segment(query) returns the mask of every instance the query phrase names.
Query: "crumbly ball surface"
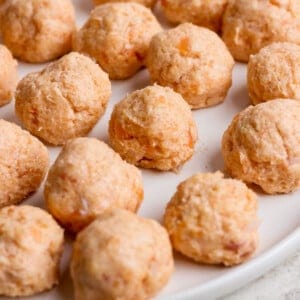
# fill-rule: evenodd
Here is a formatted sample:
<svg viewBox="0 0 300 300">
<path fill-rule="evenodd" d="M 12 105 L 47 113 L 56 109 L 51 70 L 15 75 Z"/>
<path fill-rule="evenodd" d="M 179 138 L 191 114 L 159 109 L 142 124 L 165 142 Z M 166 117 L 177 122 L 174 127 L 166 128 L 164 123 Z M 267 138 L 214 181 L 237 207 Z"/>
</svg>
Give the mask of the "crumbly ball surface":
<svg viewBox="0 0 300 300">
<path fill-rule="evenodd" d="M 223 18 L 222 37 L 233 56 L 237 61 L 247 62 L 251 54 L 256 54 L 262 48 L 274 42 L 288 42 L 300 44 L 300 1 L 296 0 L 237 0 L 229 2 Z"/>
<path fill-rule="evenodd" d="M 27 130 L 47 142 L 54 145 L 62 145 L 69 139 L 86 135 L 95 125 L 99 119 L 105 112 L 106 106 L 111 94 L 111 84 L 106 73 L 93 61 L 90 58 L 75 52 L 66 55 L 60 59 L 48 65 L 45 69 L 40 72 L 32 73 L 25 76 L 18 85 L 15 97 L 16 101 L 15 107 L 17 115 Z"/>
<path fill-rule="evenodd" d="M 238 180 L 228 179 L 224 179 L 222 173 L 218 172 L 216 173 L 196 174 L 182 183 L 177 187 L 177 191 L 169 203 L 166 210 L 164 218 L 164 224 L 168 231 L 174 248 L 178 251 L 200 263 L 215 264 L 223 264 L 227 266 L 238 264 L 243 262 L 252 255 L 257 247 L 258 241 L 258 235 L 257 228 L 258 224 L 256 195 L 244 184 Z"/>
<path fill-rule="evenodd" d="M 42 182 L 48 169 L 49 159 L 47 148 L 37 139 L 31 135 L 26 131 L 22 130 L 19 126 L 4 120 L 0 120 L 0 180 L 1 184 L 0 193 L 0 208 L 8 205 L 15 204 L 20 202 L 32 193 L 36 191 Z"/>
<path fill-rule="evenodd" d="M 113 207 L 117 207 L 127 209 L 131 211 L 136 212 L 140 205 L 143 198 L 143 187 L 141 173 L 136 167 L 128 164 L 116 153 L 104 143 L 93 138 L 78 138 L 72 140 L 66 144 L 53 166 L 51 168 L 45 186 L 45 200 L 49 211 L 64 227 L 76 233 L 91 222 L 100 214 Z"/>
<path fill-rule="evenodd" d="M 167 283 L 173 271 L 173 261 L 171 245 L 166 230 L 154 220 L 146 219 L 139 217 L 134 214 L 124 210 L 113 210 L 102 215 L 84 230 L 79 233 L 75 242 L 73 254 L 71 262 L 71 272 L 75 289 L 75 300 L 119 299 L 142 300 L 149 299 L 159 292 Z"/>
<path fill-rule="evenodd" d="M 0 106 L 4 105 L 10 102 L 13 96 L 17 83 L 18 78 L 17 65 L 17 61 L 13 59 L 13 58 L 10 52 L 5 46 L 1 45 L 0 46 L 0 66 L 1 64 L 0 73 Z"/>
<path fill-rule="evenodd" d="M 93 0 L 94 4 L 96 5 L 105 4 L 103 3 L 120 2 L 134 2 L 138 3 L 147 7 L 152 7 L 156 4 L 157 0 Z"/>
<path fill-rule="evenodd" d="M 152 82 L 173 88 L 176 92 L 180 93 L 193 109 L 202 108 L 214 105 L 223 102 L 232 83 L 232 71 L 234 63 L 233 58 L 222 41 L 217 34 L 207 29 L 193 25 L 189 23 L 179 25 L 175 28 L 156 34 L 153 38 L 151 42 L 147 59 L 147 67 L 149 71 Z"/>
<path fill-rule="evenodd" d="M 150 41 L 153 35 L 162 30 L 151 10 L 137 3 L 132 2 L 124 3 L 109 3 L 96 7 L 91 13 L 90 17 L 83 27 L 78 31 L 73 44 L 75 50 L 87 54 L 95 59 L 100 66 L 108 73 L 111 79 L 125 79 L 134 75 L 144 64 L 145 58 L 148 51 Z"/>
<path fill-rule="evenodd" d="M 122 158 L 135 165 L 146 168 L 153 168 L 161 170 L 176 170 L 193 155 L 195 144 L 197 140 L 197 128 L 190 109 L 187 104 L 179 94 L 170 89 L 155 85 L 136 91 L 129 95 L 115 106 L 109 125 L 109 141 L 113 148 L 120 154 Z"/>
<path fill-rule="evenodd" d="M 299 120 L 300 110 L 300 102 L 296 100 L 281 99 L 271 101 L 259 104 L 256 106 L 251 106 L 240 113 L 235 117 L 223 137 L 222 148 L 226 171 L 232 176 L 240 179 L 248 183 L 253 183 L 260 186 L 265 192 L 271 194 L 292 192 L 300 187 L 300 124 Z"/>
<path fill-rule="evenodd" d="M 3 42 L 11 51 L 15 57 L 21 60 L 32 63 L 39 63 L 49 61 L 61 56 L 70 51 L 72 42 L 72 36 L 75 30 L 75 15 L 73 5 L 71 0 L 11 0 L 5 4 L 5 8 L 1 18 L 1 31 Z"/>
<path fill-rule="evenodd" d="M 0 210 L 0 295 L 12 297 L 22 297 L 36 294 L 50 289 L 58 283 L 60 258 L 62 254 L 64 235 L 63 231 L 49 214 L 43 210 L 39 208 L 31 206 L 8 206 Z"/>
<path fill-rule="evenodd" d="M 184 0 L 161 0 L 162 9 L 166 17 L 170 22 L 175 23 L 181 23 L 190 22 L 196 25 L 207 27 L 212 30 L 219 32 L 221 28 L 222 17 L 226 6 L 229 0 L 192 0 L 188 1 Z"/>
<path fill-rule="evenodd" d="M 253 104 L 256 104 L 267 101 L 280 98 L 287 99 L 296 99 L 300 100 L 300 45 L 289 43 L 274 43 L 260 50 L 258 54 L 250 56 L 248 67 L 248 92 Z"/>
</svg>

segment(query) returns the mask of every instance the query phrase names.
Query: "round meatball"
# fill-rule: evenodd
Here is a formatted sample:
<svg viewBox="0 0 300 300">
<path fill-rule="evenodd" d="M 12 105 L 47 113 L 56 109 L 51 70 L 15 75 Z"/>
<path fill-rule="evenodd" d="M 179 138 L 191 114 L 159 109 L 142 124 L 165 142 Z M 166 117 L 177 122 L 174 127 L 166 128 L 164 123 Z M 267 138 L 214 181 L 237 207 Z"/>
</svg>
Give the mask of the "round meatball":
<svg viewBox="0 0 300 300">
<path fill-rule="evenodd" d="M 73 254 L 71 262 L 71 273 L 74 283 L 76 300 L 121 299 L 144 300 L 149 299 L 159 292 L 167 283 L 173 271 L 173 261 L 171 245 L 167 233 L 163 227 L 153 220 L 141 218 L 130 212 L 118 209 L 114 209 L 103 214 L 84 230 L 78 234 L 74 246 Z"/>
<path fill-rule="evenodd" d="M 0 46 L 0 67 L 1 65 L 0 72 L 0 106 L 2 106 L 10 102 L 13 96 L 17 82 L 18 78 L 17 65 L 17 61 L 13 59 L 13 58 L 10 52 L 5 46 L 1 45 Z"/>
<path fill-rule="evenodd" d="M 252 106 L 243 111 L 236 116 L 223 136 L 222 149 L 226 170 L 231 176 L 238 178 L 248 183 L 253 183 L 260 186 L 265 192 L 270 194 L 281 193 L 289 193 L 300 187 L 300 102 L 296 100 L 280 99 L 271 101 L 262 103 L 254 107 Z"/>
<path fill-rule="evenodd" d="M 0 208 L 9 205 L 19 203 L 32 193 L 36 191 L 42 182 L 48 169 L 49 160 L 47 148 L 37 139 L 16 125 L 4 120 L 0 120 L 0 202 Z"/>
<path fill-rule="evenodd" d="M 146 168 L 153 168 L 161 170 L 176 170 L 189 159 L 193 155 L 195 144 L 197 140 L 197 129 L 190 108 L 180 95 L 170 89 L 159 86 L 149 86 L 149 87 L 136 91 L 129 95 L 119 103 L 115 107 L 110 120 L 109 127 L 109 137 L 110 143 L 115 150 L 120 154 L 122 158 L 135 165 Z"/>
<path fill-rule="evenodd" d="M 0 295 L 15 297 L 28 296 L 48 290 L 58 283 L 60 258 L 62 254 L 64 237 L 63 231 L 49 214 L 43 210 L 39 208 L 31 206 L 8 206 L 0 210 Z"/>
<path fill-rule="evenodd" d="M 49 172 L 45 187 L 44 195 L 47 207 L 50 212 L 64 227 L 73 232 L 77 232 L 86 226 L 107 209 L 114 207 L 124 208 L 134 212 L 138 209 L 143 198 L 143 187 L 141 174 L 139 170 L 135 167 L 126 163 L 110 148 L 104 143 L 93 138 L 77 138 L 68 142 L 63 149 Z"/>
<path fill-rule="evenodd" d="M 49 61 L 61 56 L 70 51 L 72 43 L 72 36 L 75 30 L 75 18 L 74 9 L 71 0 L 10 0 L 6 7 L 1 19 L 1 30 L 3 42 L 12 52 L 15 57 L 24 61 L 34 63 L 39 63 Z"/>
<path fill-rule="evenodd" d="M 148 50 L 150 41 L 153 35 L 162 30 L 161 27 L 150 9 L 134 2 L 124 3 L 108 3 L 97 7 L 92 11 L 89 19 L 79 31 L 74 39 L 73 45 L 75 50 L 89 55 L 94 58 L 97 62 L 109 75 L 111 79 L 124 79 L 132 76 L 144 65 L 144 61 Z"/>
<path fill-rule="evenodd" d="M 258 238 L 257 197 L 246 185 L 239 181 L 231 179 L 224 179 L 222 173 L 218 172 L 216 173 L 196 174 L 180 184 L 177 188 L 177 191 L 167 206 L 164 218 L 164 223 L 170 236 L 173 246 L 176 250 L 198 262 L 209 264 L 221 264 L 228 266 L 239 264 L 243 262 L 253 254 L 257 247 L 258 243 Z"/>
<path fill-rule="evenodd" d="M 208 107 L 219 103 L 223 101 L 232 83 L 232 71 L 234 63 L 233 59 L 221 39 L 213 31 L 186 23 L 175 28 L 156 34 L 151 41 L 147 59 L 147 65 L 152 82 L 155 82 L 163 86 L 169 86 L 182 95 L 193 109 Z"/>
<path fill-rule="evenodd" d="M 73 52 L 50 64 L 46 68 L 40 72 L 32 73 L 23 78 L 17 88 L 15 96 L 16 100 L 15 107 L 17 115 L 28 130 L 35 135 L 47 142 L 54 145 L 62 145 L 69 139 L 80 136 L 86 135 L 94 126 L 105 111 L 107 103 L 111 94 L 111 84 L 106 73 L 102 71 L 98 65 L 89 58 L 83 55 Z"/>
<path fill-rule="evenodd" d="M 300 0 L 234 0 L 229 3 L 223 17 L 222 36 L 230 51 L 237 61 L 247 62 L 251 54 L 256 54 L 262 48 L 274 42 L 291 42 L 300 44 Z"/>
<path fill-rule="evenodd" d="M 97 5 L 105 3 L 116 2 L 134 2 L 138 3 L 147 7 L 153 7 L 157 1 L 158 0 L 93 0 L 94 4 Z"/>
<path fill-rule="evenodd" d="M 192 0 L 188 1 L 184 0 L 161 0 L 162 9 L 166 17 L 170 22 L 175 23 L 181 23 L 190 22 L 197 25 L 207 27 L 214 31 L 219 32 L 221 28 L 221 23 L 223 14 L 226 6 L 229 0 Z"/>
<path fill-rule="evenodd" d="M 257 104 L 263 102 L 279 98 L 288 99 L 296 99 L 300 100 L 300 45 L 289 43 L 274 43 L 260 50 L 258 54 L 250 56 L 248 67 L 248 92 L 253 104 Z"/>
</svg>

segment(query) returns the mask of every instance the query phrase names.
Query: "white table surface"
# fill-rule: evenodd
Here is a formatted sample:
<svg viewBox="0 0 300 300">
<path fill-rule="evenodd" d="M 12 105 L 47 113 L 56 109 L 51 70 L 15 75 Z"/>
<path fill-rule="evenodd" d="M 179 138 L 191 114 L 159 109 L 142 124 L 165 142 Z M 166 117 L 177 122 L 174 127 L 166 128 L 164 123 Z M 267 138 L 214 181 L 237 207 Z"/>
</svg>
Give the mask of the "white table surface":
<svg viewBox="0 0 300 300">
<path fill-rule="evenodd" d="M 300 300 L 300 249 L 296 253 L 287 260 L 255 281 L 240 289 L 230 295 L 226 297 L 222 298 L 222 300 Z"/>
</svg>

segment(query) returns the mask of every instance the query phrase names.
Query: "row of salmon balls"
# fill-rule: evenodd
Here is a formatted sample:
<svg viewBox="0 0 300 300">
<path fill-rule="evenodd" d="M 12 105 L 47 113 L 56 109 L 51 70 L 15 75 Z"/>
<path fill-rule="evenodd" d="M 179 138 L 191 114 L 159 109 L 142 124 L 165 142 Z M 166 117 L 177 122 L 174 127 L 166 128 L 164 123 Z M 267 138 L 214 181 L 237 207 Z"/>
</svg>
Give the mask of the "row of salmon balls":
<svg viewBox="0 0 300 300">
<path fill-rule="evenodd" d="M 109 74 L 110 78 L 126 78 L 132 75 L 146 63 L 152 81 L 164 86 L 168 86 L 180 93 L 193 109 L 207 107 L 223 101 L 231 85 L 232 77 L 233 60 L 225 45 L 218 36 L 211 31 L 189 24 L 183 24 L 173 29 L 158 33 L 161 29 L 151 11 L 136 3 L 112 3 L 114 4 L 101 5 L 92 12 L 90 18 L 74 38 L 74 49 L 89 55 Z M 267 94 L 269 90 L 276 88 L 278 92 L 272 98 L 298 98 L 299 79 L 297 75 L 297 58 L 299 54 L 299 46 L 284 43 L 265 51 L 256 60 L 256 55 L 250 57 L 249 72 L 249 93 L 254 103 L 270 98 Z M 10 101 L 17 79 L 16 68 L 16 62 L 10 58 L 10 54 L 1 47 L 0 56 L 3 66 L 1 71 L 0 106 Z M 24 51 L 30 46 L 20 48 Z M 267 45 L 274 40 L 269 39 Z M 279 76 L 285 77 L 280 81 Z M 124 30 L 127 35 L 124 39 Z M 276 68 L 277 62 L 281 64 Z M 17 30 L 9 31 L 13 33 Z"/>
<path fill-rule="evenodd" d="M 138 71 L 143 65 L 147 65 L 152 81 L 164 86 L 168 86 L 181 93 L 192 108 L 201 108 L 216 104 L 223 101 L 231 84 L 231 73 L 233 65 L 233 60 L 225 45 L 218 36 L 211 31 L 187 23 L 165 32 L 161 32 L 161 27 L 155 17 L 150 10 L 137 3 L 108 3 L 97 7 L 92 11 L 88 20 L 74 36 L 73 41 L 73 49 L 86 54 L 93 58 L 112 79 L 122 79 L 130 77 Z M 65 14 L 71 11 L 74 19 L 73 9 L 58 6 L 67 5 L 65 0 L 58 3 L 52 0 L 43 2 L 43 5 L 30 1 L 6 1 L 2 6 L 3 13 L 1 26 L 4 43 L 9 47 L 15 57 L 33 62 L 46 61 L 57 57 L 71 50 L 70 41 L 75 25 L 66 26 L 64 18 L 55 26 L 57 19 L 62 19 L 54 14 Z M 275 41 L 291 41 L 298 44 L 297 37 L 299 33 L 299 5 L 297 1 L 275 3 L 267 0 L 253 1 L 236 0 L 229 3 L 224 16 L 224 27 L 223 38 L 231 53 L 237 60 L 246 51 L 247 61 L 250 55 L 259 51 L 263 47 Z M 47 55 L 55 48 L 51 43 L 57 43 L 66 37 L 70 46 L 65 46 L 68 50 L 47 58 L 38 58 L 42 55 L 37 52 Z M 210 1 L 212 6 L 216 8 L 225 5 L 224 1 Z M 196 12 L 196 3 L 192 2 L 184 7 L 193 6 L 191 11 Z M 28 52 L 33 59 L 24 58 Z M 163 6 L 167 6 L 168 1 L 164 1 Z M 20 55 L 14 48 L 19 48 Z M 256 26 L 252 27 L 254 18 Z M 69 30 L 68 35 L 63 29 Z M 242 47 L 249 47 L 247 51 Z M 10 36 L 13 40 L 10 44 Z M 24 28 L 23 24 L 29 25 Z M 281 35 L 278 30 L 282 31 Z"/>
<path fill-rule="evenodd" d="M 176 0 L 161 0 L 161 6 L 168 20 L 174 23 L 182 23 L 189 22 L 222 33 L 222 37 L 235 59 L 243 61 L 248 61 L 250 55 L 255 54 L 263 47 L 273 42 L 293 42 L 299 44 L 300 40 L 299 20 L 300 16 L 300 5 L 298 0 L 252 0 L 213 0 L 209 1 L 197 0 L 188 1 Z M 19 0 L 2 0 L 0 10 L 2 17 L 1 30 L 4 42 L 11 50 L 16 57 L 29 62 L 43 62 L 54 59 L 69 52 L 72 46 L 72 36 L 76 30 L 74 9 L 71 0 L 49 0 L 41 2 L 34 0 L 25 1 Z M 120 57 L 126 54 L 121 51 L 136 55 L 142 62 L 144 49 L 141 48 L 141 40 L 146 41 L 153 32 L 160 30 L 159 25 L 149 10 L 140 8 L 141 4 L 152 8 L 157 0 L 121 0 L 122 4 L 114 5 L 116 0 L 94 0 L 94 5 L 102 4 L 102 8 L 96 9 L 75 39 L 75 45 L 96 58 L 103 66 L 113 62 L 105 62 L 113 53 L 118 61 Z M 138 51 L 137 55 L 129 52 L 135 52 L 135 47 Z M 117 49 L 110 46 L 111 41 Z M 102 50 L 104 45 L 109 50 Z M 130 49 L 126 49 L 126 43 L 128 44 Z M 134 23 L 140 25 L 135 28 Z M 123 41 L 119 38 L 121 34 Z M 118 73 L 113 75 L 119 77 Z M 108 4 L 113 1 L 113 5 Z M 113 33 L 114 37 L 109 36 Z"/>
<path fill-rule="evenodd" d="M 200 108 L 213 105 L 223 101 L 231 85 L 232 77 L 233 60 L 225 45 L 218 36 L 211 31 L 189 24 L 184 24 L 170 30 L 158 33 L 161 28 L 151 11 L 136 3 L 114 3 L 98 6 L 91 14 L 89 19 L 74 37 L 74 49 L 89 55 L 107 72 L 111 78 L 126 78 L 133 75 L 143 64 L 147 65 L 152 81 L 164 86 L 169 86 L 182 95 L 192 108 Z M 6 62 L 2 71 L 1 78 L 6 78 L 2 82 L 1 104 L 7 103 L 10 99 L 16 81 L 15 62 L 10 59 L 8 53 L 1 53 L 2 60 Z M 256 83 L 259 73 L 271 73 L 266 69 L 255 67 L 256 74 L 250 75 L 249 81 L 255 82 L 250 85 L 250 95 L 254 95 L 257 89 Z M 287 84 L 296 79 L 289 76 L 290 72 L 285 72 Z M 293 56 L 290 69 L 297 68 L 292 65 L 298 59 Z M 266 79 L 260 78 L 263 83 L 263 89 L 268 83 Z M 261 98 L 259 93 L 253 101 L 257 101 Z M 299 53 L 295 44 L 293 52 Z M 276 50 L 268 54 L 271 58 Z M 279 54 L 272 59 L 275 63 Z M 17 5 L 19 1 L 15 2 L 9 5 Z M 24 51 L 30 46 L 20 48 Z M 8 31 L 13 33 L 18 30 L 10 30 Z M 294 94 L 288 96 L 294 99 Z M 285 61 L 288 61 L 289 57 L 285 57 Z M 273 63 L 271 70 L 275 69 Z M 35 53 L 33 57 L 39 57 Z M 126 31 L 126 38 L 123 36 Z M 268 43 L 274 41 L 270 39 Z"/>
<path fill-rule="evenodd" d="M 79 98 L 75 105 L 83 101 L 80 97 L 80 93 L 86 92 L 92 100 L 102 95 L 102 109 L 96 107 L 96 104 L 87 103 L 86 106 L 93 106 L 95 111 L 95 119 L 99 118 L 104 110 L 110 94 L 110 84 L 106 75 L 96 65 L 73 54 L 65 57 L 46 68 L 43 72 L 31 74 L 22 80 L 19 86 L 16 97 L 21 102 L 25 102 L 22 98 L 30 96 L 29 103 L 33 110 L 35 105 L 33 97 L 43 97 L 41 91 L 48 89 L 53 94 L 52 90 L 58 88 L 70 96 L 70 88 L 76 89 Z M 286 43 L 273 43 L 261 49 L 257 54 L 250 57 L 248 68 L 248 92 L 253 104 L 279 98 L 285 98 L 300 99 L 300 72 L 298 61 L 300 57 L 300 45 Z M 189 75 L 199 78 L 192 80 L 196 87 L 191 91 L 190 82 L 186 81 L 171 87 L 180 92 L 193 109 L 195 105 L 210 106 L 223 100 L 231 83 L 231 65 L 227 70 L 227 77 L 224 72 L 219 74 L 219 78 L 216 78 L 216 82 L 212 82 L 208 68 L 201 68 Z M 18 80 L 17 69 L 17 63 L 12 57 L 8 49 L 0 44 L 0 60 L 2 67 L 0 71 L 0 105 L 7 104 L 12 97 Z M 188 42 L 195 39 L 191 38 L 193 32 L 201 35 L 202 29 L 186 24 L 173 30 L 160 34 L 157 38 L 164 39 L 168 34 L 169 38 L 166 43 L 162 42 L 158 45 L 155 53 L 162 52 L 166 45 L 170 45 L 175 36 L 179 37 L 179 43 L 180 47 L 178 55 L 185 51 L 191 55 L 190 51 L 185 48 Z M 181 57 L 181 61 L 174 60 L 171 67 L 167 68 L 161 75 L 163 79 L 154 80 L 162 85 L 169 86 L 170 82 L 164 78 L 171 77 L 184 65 L 190 62 L 189 58 Z M 204 46 L 197 55 L 203 60 L 211 60 Z M 62 144 L 66 137 L 56 138 L 49 137 L 47 141 L 53 144 Z M 198 99 L 192 104 L 193 91 L 197 88 Z M 65 85 L 57 83 L 62 72 Z M 165 62 L 158 55 L 153 61 Z M 214 89 L 217 79 L 221 84 Z M 51 82 L 47 82 L 51 76 L 54 77 Z M 51 107 L 52 112 L 55 113 L 55 107 Z M 27 89 L 31 85 L 32 92 Z M 76 60 L 79 66 L 76 70 Z M 36 118 L 40 118 L 38 111 Z M 202 82 L 196 85 L 197 80 Z M 165 51 L 170 56 L 171 52 Z M 222 86 L 222 81 L 227 87 Z M 34 95 L 39 92 L 40 96 Z M 52 129 L 56 130 L 54 124 Z M 193 29 L 191 32 L 186 29 Z M 59 101 L 59 98 L 52 101 Z M 196 70 L 196 65 L 192 67 Z M 76 71 L 79 76 L 75 76 Z M 38 88 L 35 86 L 40 83 Z M 44 100 L 43 106 L 46 104 Z"/>
</svg>

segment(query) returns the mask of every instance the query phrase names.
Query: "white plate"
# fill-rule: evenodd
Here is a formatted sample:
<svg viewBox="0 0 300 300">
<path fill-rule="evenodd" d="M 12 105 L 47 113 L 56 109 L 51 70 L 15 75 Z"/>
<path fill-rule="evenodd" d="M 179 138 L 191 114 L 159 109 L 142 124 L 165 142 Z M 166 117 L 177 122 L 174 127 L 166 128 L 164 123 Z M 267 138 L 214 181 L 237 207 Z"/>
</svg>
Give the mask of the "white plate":
<svg viewBox="0 0 300 300">
<path fill-rule="evenodd" d="M 257 277 L 284 259 L 300 246 L 300 191 L 289 195 L 273 196 L 259 195 L 259 214 L 261 221 L 260 231 L 261 239 L 260 247 L 254 258 L 240 266 L 232 268 L 213 267 L 196 264 L 176 254 L 176 270 L 169 284 L 157 298 L 167 300 L 172 299 L 214 299 L 234 290 Z M 246 66 L 238 63 L 234 70 L 234 76 L 233 85 L 224 103 L 215 107 L 196 111 L 193 112 L 199 131 L 199 141 L 197 145 L 195 154 L 191 160 L 185 164 L 179 174 L 148 171 L 143 171 L 145 198 L 139 213 L 144 216 L 161 220 L 166 204 L 174 192 L 178 183 L 197 172 L 208 172 L 224 169 L 220 149 L 220 143 L 222 135 L 234 115 L 249 105 L 246 87 Z M 107 141 L 107 125 L 113 106 L 128 93 L 134 90 L 145 87 L 150 83 L 146 69 L 141 71 L 129 81 L 118 81 L 113 83 L 113 94 L 108 108 L 104 116 L 89 135 Z M 72 286 L 68 270 L 68 262 L 71 248 L 70 238 L 68 240 L 62 266 L 62 276 L 60 285 L 51 291 L 28 299 L 47 300 L 73 299 Z M 87 17 L 88 13 L 92 6 L 87 0 L 75 0 L 78 24 L 82 24 Z M 12 103 L 0 109 L 0 117 L 13 122 L 20 124 L 14 114 L 14 104 Z M 39 70 L 44 66 L 38 65 L 19 64 L 20 78 L 29 72 Z M 38 193 L 25 202 L 43 207 L 42 186 Z M 52 162 L 61 149 L 49 147 Z M 34 256 L 27 258 L 34 260 Z"/>
</svg>

